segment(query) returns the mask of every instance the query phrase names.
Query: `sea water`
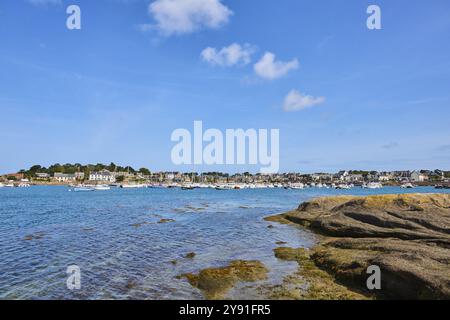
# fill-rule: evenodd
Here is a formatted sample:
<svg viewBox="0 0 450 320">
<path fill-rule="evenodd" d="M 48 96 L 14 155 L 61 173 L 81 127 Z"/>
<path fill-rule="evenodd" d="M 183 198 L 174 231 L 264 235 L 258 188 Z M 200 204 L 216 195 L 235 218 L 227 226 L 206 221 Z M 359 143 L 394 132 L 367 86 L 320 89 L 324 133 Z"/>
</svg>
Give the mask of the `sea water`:
<svg viewBox="0 0 450 320">
<path fill-rule="evenodd" d="M 303 201 L 316 197 L 342 194 L 359 195 L 418 192 L 425 193 L 440 191 L 425 187 L 409 190 L 393 187 L 378 189 L 361 189 L 341 190 L 312 188 L 301 190 L 267 189 L 254 189 L 221 191 L 210 189 L 182 190 L 178 189 L 113 189 L 106 191 L 84 192 L 69 192 L 68 187 L 36 186 L 28 188 L 0 188 L 0 299 L 202 299 L 201 292 L 177 275 L 198 271 L 205 268 L 225 266 L 232 260 L 258 260 L 264 263 L 270 271 L 268 279 L 259 283 L 270 285 L 280 283 L 284 276 L 296 271 L 296 263 L 277 260 L 273 254 L 273 249 L 279 246 L 276 242 L 285 242 L 288 247 L 312 247 L 316 241 L 314 235 L 304 229 L 264 221 L 264 217 L 294 209 Z M 81 271 L 81 289 L 69 290 L 66 284 L 67 266 L 78 265 Z M 229 298 L 262 298 L 257 291 L 246 289 L 240 293 L 235 289 Z M 192 260 L 184 257 L 191 252 L 196 254 Z M 165 223 L 159 223 L 162 219 L 171 219 Z"/>
</svg>

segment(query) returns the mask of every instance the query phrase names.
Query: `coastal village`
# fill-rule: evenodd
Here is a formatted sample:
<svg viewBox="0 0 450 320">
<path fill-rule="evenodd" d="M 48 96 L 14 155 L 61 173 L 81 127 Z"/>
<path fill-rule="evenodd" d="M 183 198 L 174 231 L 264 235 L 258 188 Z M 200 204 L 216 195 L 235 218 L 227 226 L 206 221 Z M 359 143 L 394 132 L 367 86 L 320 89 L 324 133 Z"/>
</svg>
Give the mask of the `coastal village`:
<svg viewBox="0 0 450 320">
<path fill-rule="evenodd" d="M 112 163 L 108 166 L 100 164 L 83 166 L 78 164 L 54 165 L 47 168 L 40 166 L 34 166 L 27 170 L 22 170 L 17 173 L 4 174 L 0 176 L 0 187 L 26 187 L 32 185 L 65 185 L 82 187 L 91 186 L 102 186 L 130 188 L 136 187 L 178 187 L 186 189 L 205 188 L 227 189 L 260 188 L 269 188 L 274 187 L 300 189 L 307 187 L 317 187 L 346 189 L 354 187 L 379 188 L 386 186 L 402 186 L 406 188 L 411 188 L 415 186 L 433 186 L 437 188 L 450 188 L 450 171 L 436 170 L 398 171 L 381 172 L 375 171 L 340 171 L 336 173 L 315 173 L 311 174 L 295 173 L 283 173 L 267 175 L 261 174 L 252 174 L 248 172 L 232 174 L 217 172 L 198 173 L 194 172 L 187 173 L 177 172 L 152 172 L 145 168 L 136 170 L 131 167 L 120 167 Z"/>
</svg>

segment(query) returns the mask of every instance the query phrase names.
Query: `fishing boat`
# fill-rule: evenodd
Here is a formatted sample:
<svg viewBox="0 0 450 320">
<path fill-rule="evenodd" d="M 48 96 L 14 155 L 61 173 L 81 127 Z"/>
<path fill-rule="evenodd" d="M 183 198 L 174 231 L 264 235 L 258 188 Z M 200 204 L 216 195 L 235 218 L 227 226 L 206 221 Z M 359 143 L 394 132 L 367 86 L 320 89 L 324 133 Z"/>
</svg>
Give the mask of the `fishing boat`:
<svg viewBox="0 0 450 320">
<path fill-rule="evenodd" d="M 416 187 L 411 183 L 406 183 L 404 184 L 403 185 L 402 183 L 401 188 L 406 189 L 411 189 Z"/>
</svg>

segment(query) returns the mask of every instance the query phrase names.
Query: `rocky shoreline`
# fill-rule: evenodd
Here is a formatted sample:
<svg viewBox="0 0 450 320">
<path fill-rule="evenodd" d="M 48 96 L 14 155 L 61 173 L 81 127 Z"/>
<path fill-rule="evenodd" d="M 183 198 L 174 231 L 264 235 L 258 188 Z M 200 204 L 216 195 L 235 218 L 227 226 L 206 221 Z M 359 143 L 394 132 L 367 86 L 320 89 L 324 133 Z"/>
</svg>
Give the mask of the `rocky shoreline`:
<svg viewBox="0 0 450 320">
<path fill-rule="evenodd" d="M 298 209 L 284 214 L 266 218 L 267 221 L 292 224 L 308 228 L 318 234 L 320 239 L 318 245 L 310 250 L 286 248 L 275 249 L 276 256 L 282 259 L 299 261 L 299 274 L 311 284 L 306 298 L 347 299 L 380 298 L 385 299 L 450 299 L 450 194 L 411 194 L 409 195 L 386 195 L 362 197 L 346 196 L 319 198 L 301 204 Z M 367 268 L 372 265 L 379 266 L 381 271 L 381 290 L 369 291 L 366 286 Z"/>
<path fill-rule="evenodd" d="M 278 242 L 273 254 L 277 259 L 298 262 L 298 271 L 284 277 L 282 283 L 267 285 L 257 283 L 268 278 L 268 268 L 259 261 L 233 261 L 227 266 L 202 270 L 196 274 L 186 274 L 178 276 L 188 280 L 191 285 L 198 288 L 206 299 L 219 299 L 232 298 L 227 294 L 240 282 L 248 283 L 253 282 L 260 295 L 266 299 L 349 300 L 380 299 L 450 299 L 450 194 L 410 194 L 408 195 L 380 195 L 363 197 L 349 196 L 342 196 L 319 198 L 303 203 L 294 211 L 265 218 L 270 223 L 269 227 L 276 227 L 275 223 L 288 224 L 294 227 L 306 228 L 314 232 L 318 240 L 314 248 L 288 248 L 285 243 Z M 367 283 L 369 266 L 379 266 L 381 273 L 381 290 L 368 290 Z"/>
</svg>

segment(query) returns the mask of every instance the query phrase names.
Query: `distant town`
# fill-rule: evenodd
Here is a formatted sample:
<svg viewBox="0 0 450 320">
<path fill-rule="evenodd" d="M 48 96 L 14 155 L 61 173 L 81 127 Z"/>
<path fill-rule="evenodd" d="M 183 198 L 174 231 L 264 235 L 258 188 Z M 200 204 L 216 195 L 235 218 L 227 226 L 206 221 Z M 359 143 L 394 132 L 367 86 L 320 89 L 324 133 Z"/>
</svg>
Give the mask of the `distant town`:
<svg viewBox="0 0 450 320">
<path fill-rule="evenodd" d="M 16 173 L 4 174 L 0 176 L 0 183 L 15 186 L 22 184 L 67 185 L 81 185 L 85 184 L 94 185 L 153 185 L 192 186 L 192 184 L 213 185 L 253 185 L 298 186 L 302 185 L 345 186 L 386 185 L 399 186 L 407 184 L 439 186 L 446 187 L 450 186 L 450 171 L 436 170 L 396 171 L 381 172 L 375 171 L 363 171 L 351 170 L 334 173 L 315 173 L 311 174 L 295 173 L 283 173 L 266 175 L 262 174 L 240 173 L 232 174 L 217 172 L 207 172 L 201 173 L 191 172 L 187 173 L 177 172 L 152 172 L 146 168 L 135 169 L 129 166 L 123 167 L 112 163 L 108 165 L 99 164 L 93 165 L 69 164 L 55 164 L 48 167 L 37 165 L 33 166 L 27 170 L 22 170 Z"/>
</svg>

